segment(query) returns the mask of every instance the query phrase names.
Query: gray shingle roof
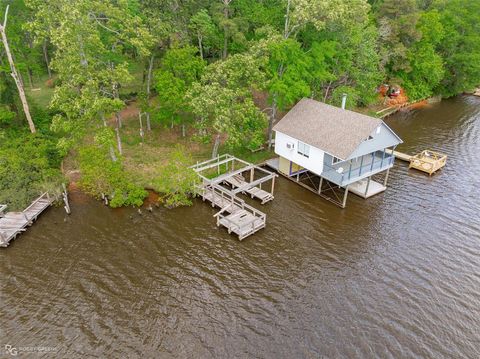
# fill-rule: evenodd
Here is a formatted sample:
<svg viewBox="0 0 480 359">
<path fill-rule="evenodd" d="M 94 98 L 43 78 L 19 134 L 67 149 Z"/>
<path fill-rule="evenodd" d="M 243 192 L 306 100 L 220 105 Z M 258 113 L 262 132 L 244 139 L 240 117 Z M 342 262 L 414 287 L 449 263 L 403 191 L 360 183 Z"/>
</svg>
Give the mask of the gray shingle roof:
<svg viewBox="0 0 480 359">
<path fill-rule="evenodd" d="M 304 98 L 300 101 L 274 126 L 273 130 L 281 132 L 298 140 L 318 148 L 332 155 L 341 159 L 347 159 L 364 140 L 367 139 L 382 122 L 381 120 L 368 116 L 322 103 L 311 99 Z"/>
</svg>

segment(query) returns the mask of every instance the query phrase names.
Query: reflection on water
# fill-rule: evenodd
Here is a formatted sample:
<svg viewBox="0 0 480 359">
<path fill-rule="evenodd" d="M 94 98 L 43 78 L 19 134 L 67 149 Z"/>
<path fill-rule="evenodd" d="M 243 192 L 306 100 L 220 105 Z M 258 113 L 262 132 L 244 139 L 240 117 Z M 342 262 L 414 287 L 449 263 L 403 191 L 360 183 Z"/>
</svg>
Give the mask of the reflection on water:
<svg viewBox="0 0 480 359">
<path fill-rule="evenodd" d="M 478 177 L 480 170 L 480 98 L 460 97 L 422 109 L 396 115 L 386 122 L 406 141 L 398 150 L 413 153 L 429 148 L 446 152 L 449 156 L 446 168 L 431 178 L 419 172 L 408 171 L 406 163 L 396 162 L 387 192 L 365 201 L 352 195 L 344 211 L 282 178 L 276 190 L 276 199 L 262 208 L 268 215 L 268 228 L 242 242 L 215 226 L 212 209 L 199 201 L 194 207 L 171 210 L 159 209 L 141 216 L 133 209 L 111 210 L 77 192 L 72 195 L 72 215 L 67 217 L 61 208 L 50 209 L 34 227 L 0 252 L 1 294 L 0 345 L 57 347 L 59 356 L 144 357 L 256 357 L 282 358 L 326 356 L 330 358 L 377 357 L 476 358 L 480 356 L 480 189 Z"/>
</svg>

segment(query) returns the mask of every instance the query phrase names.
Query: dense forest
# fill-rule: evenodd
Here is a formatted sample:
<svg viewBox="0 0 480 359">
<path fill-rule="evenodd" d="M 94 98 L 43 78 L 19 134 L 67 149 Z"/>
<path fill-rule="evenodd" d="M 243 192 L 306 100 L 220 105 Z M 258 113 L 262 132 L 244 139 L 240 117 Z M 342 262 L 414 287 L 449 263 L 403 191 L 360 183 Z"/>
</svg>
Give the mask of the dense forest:
<svg viewBox="0 0 480 359">
<path fill-rule="evenodd" d="M 228 150 L 254 159 L 268 156 L 273 123 L 303 96 L 338 105 L 343 93 L 348 94 L 347 107 L 368 109 L 383 102 L 378 90 L 381 85 L 402 88 L 410 101 L 437 95 L 449 97 L 480 86 L 480 1 L 462 0 L 78 0 L 1 0 L 0 95 L 0 203 L 6 203 L 13 209 L 20 208 L 40 192 L 55 188 L 72 174 L 83 190 L 96 196 L 108 194 L 111 206 L 140 205 L 147 195 L 146 188 L 162 193 L 162 199 L 169 206 L 187 203 L 192 179 L 186 164 Z"/>
</svg>

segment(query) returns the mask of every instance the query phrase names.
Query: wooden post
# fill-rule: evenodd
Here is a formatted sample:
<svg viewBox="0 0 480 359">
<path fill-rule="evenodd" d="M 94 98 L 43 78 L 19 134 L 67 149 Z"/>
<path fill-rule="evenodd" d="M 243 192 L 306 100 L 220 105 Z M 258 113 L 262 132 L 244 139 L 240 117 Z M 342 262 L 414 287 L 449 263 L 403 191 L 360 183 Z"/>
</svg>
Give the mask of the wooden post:
<svg viewBox="0 0 480 359">
<path fill-rule="evenodd" d="M 319 195 L 321 192 L 321 191 L 323 184 L 323 177 L 320 177 L 320 179 L 318 191 Z"/>
<path fill-rule="evenodd" d="M 65 204 L 64 208 L 67 214 L 71 214 L 70 206 L 69 203 L 67 190 L 65 184 L 62 184 L 63 190 L 64 190 L 62 196 L 63 194 L 63 200 Z"/>
<path fill-rule="evenodd" d="M 274 192 L 275 180 L 275 176 L 273 176 L 272 180 L 271 191 L 272 196 Z"/>
<path fill-rule="evenodd" d="M 0 31 L 2 40 L 10 67 L 11 71 L 11 75 L 13 78 L 18 90 L 20 98 L 26 118 L 32 133 L 37 132 L 30 113 L 29 107 L 23 86 L 20 80 L 20 78 L 15 66 L 8 42 L 6 34 L 7 17 L 8 15 L 9 5 L 7 5 L 5 12 L 4 20 L 3 25 L 0 25 Z"/>
<path fill-rule="evenodd" d="M 254 178 L 254 168 L 251 168 L 250 173 L 250 183 L 253 182 Z"/>
<path fill-rule="evenodd" d="M 346 203 L 348 194 L 348 185 L 345 189 L 344 197 L 343 199 L 342 208 L 345 208 L 346 207 Z"/>
<path fill-rule="evenodd" d="M 390 168 L 388 168 L 385 176 L 384 182 L 383 186 L 384 185 L 385 188 L 387 185 L 388 178 L 389 176 L 389 172 Z"/>
</svg>

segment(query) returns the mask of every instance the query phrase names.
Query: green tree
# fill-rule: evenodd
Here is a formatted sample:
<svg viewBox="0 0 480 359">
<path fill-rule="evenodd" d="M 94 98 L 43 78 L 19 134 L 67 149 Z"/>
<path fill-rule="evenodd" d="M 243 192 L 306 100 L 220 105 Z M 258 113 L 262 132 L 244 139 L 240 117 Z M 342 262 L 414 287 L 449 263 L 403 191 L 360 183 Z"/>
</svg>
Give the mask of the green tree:
<svg viewBox="0 0 480 359">
<path fill-rule="evenodd" d="M 214 35 L 216 31 L 215 26 L 212 19 L 206 10 L 202 9 L 193 16 L 191 17 L 190 21 L 189 28 L 197 39 L 198 47 L 201 59 L 204 59 L 204 42 Z"/>
<path fill-rule="evenodd" d="M 380 7 L 377 15 L 380 39 L 382 46 L 382 64 L 391 77 L 395 77 L 398 71 L 411 71 L 411 66 L 408 57 L 408 50 L 415 42 L 419 40 L 421 35 L 417 28 L 417 23 L 420 15 L 417 5 L 416 0 L 384 0 Z"/>
<path fill-rule="evenodd" d="M 226 135 L 226 145 L 232 147 L 246 147 L 252 149 L 258 148 L 263 143 L 263 133 L 266 123 L 266 116 L 255 105 L 253 101 L 252 90 L 264 82 L 265 78 L 261 68 L 264 64 L 256 57 L 250 54 L 235 54 L 222 61 L 217 62 L 208 66 L 200 81 L 193 85 L 187 96 L 193 113 L 197 119 L 196 123 L 201 134 L 207 134 L 215 137 L 214 149 L 212 156 L 216 154 L 222 133 Z"/>
<path fill-rule="evenodd" d="M 155 75 L 155 83 L 158 94 L 159 110 L 158 112 L 160 119 L 169 123 L 182 125 L 182 134 L 185 135 L 185 125 L 190 115 L 186 98 L 186 94 L 194 82 L 199 80 L 202 73 L 205 67 L 204 61 L 197 56 L 197 50 L 191 46 L 168 49 L 161 62 L 161 66 Z"/>
<path fill-rule="evenodd" d="M 445 36 L 443 26 L 440 21 L 440 15 L 436 10 L 424 13 L 420 17 L 417 27 L 421 34 L 421 39 L 411 46 L 408 52 L 408 60 L 411 65 L 411 71 L 403 71 L 399 72 L 399 76 L 403 81 L 403 85 L 410 99 L 414 100 L 432 96 L 434 92 L 444 77 L 444 72 L 443 59 L 437 52 L 436 48 Z"/>
<path fill-rule="evenodd" d="M 445 71 L 445 75 L 437 90 L 445 96 L 451 96 L 474 88 L 480 84 L 480 1 L 456 0 L 450 1 L 438 1 L 435 6 L 439 11 L 441 15 L 441 22 L 445 30 L 446 35 L 442 40 L 438 47 L 439 54 L 444 58 Z"/>
</svg>

